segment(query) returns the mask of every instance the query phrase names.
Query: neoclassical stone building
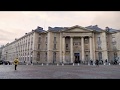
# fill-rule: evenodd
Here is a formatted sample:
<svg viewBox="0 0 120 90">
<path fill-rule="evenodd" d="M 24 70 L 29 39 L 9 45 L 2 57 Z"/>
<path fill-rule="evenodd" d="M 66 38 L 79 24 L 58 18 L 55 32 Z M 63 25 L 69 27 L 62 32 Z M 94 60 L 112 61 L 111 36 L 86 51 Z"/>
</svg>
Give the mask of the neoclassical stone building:
<svg viewBox="0 0 120 90">
<path fill-rule="evenodd" d="M 2 59 L 11 61 L 11 62 L 17 57 L 19 58 L 20 62 L 35 63 L 77 63 L 80 61 L 87 62 L 90 60 L 91 60 L 95 61 L 96 59 L 105 61 L 106 59 L 109 61 L 111 61 L 117 59 L 119 60 L 120 54 L 120 38 L 119 40 L 120 35 L 120 31 L 107 27 L 104 30 L 100 28 L 96 25 L 92 26 L 82 27 L 78 25 L 74 25 L 76 26 L 68 27 L 48 27 L 48 30 L 43 30 L 43 28 L 41 27 L 37 27 L 37 29 L 30 31 L 32 32 L 27 33 L 18 39 L 16 39 L 13 42 L 6 44 L 2 50 Z"/>
</svg>

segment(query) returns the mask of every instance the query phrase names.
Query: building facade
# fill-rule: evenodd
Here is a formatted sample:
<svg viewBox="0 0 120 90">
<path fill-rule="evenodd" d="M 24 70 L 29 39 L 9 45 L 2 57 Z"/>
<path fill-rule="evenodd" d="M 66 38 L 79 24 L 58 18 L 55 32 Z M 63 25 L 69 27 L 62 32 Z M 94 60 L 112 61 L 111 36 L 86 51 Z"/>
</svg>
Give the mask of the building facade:
<svg viewBox="0 0 120 90">
<path fill-rule="evenodd" d="M 90 60 L 94 61 L 98 59 L 99 60 L 103 60 L 103 61 L 107 60 L 110 61 L 114 61 L 115 59 L 119 60 L 120 54 L 120 39 L 119 41 L 120 31 L 118 30 L 116 30 L 108 27 L 104 30 L 100 28 L 96 25 L 92 26 L 82 27 L 78 25 L 74 25 L 76 26 L 68 27 L 48 27 L 48 30 L 43 30 L 43 28 L 41 27 L 37 27 L 37 29 L 30 31 L 32 32 L 26 33 L 25 34 L 25 35 L 18 39 L 14 39 L 16 40 L 12 42 L 5 45 L 3 49 L 2 47 L 2 54 L 1 58 L 5 60 L 11 61 L 11 62 L 17 57 L 19 58 L 20 62 L 31 63 L 74 63 L 87 62 Z"/>
</svg>

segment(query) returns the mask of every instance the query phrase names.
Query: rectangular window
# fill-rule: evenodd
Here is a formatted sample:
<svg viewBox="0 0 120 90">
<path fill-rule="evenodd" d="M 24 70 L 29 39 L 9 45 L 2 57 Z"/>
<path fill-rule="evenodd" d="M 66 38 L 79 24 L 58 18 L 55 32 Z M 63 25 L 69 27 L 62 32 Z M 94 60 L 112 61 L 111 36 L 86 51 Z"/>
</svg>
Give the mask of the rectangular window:
<svg viewBox="0 0 120 90">
<path fill-rule="evenodd" d="M 38 49 L 40 49 L 40 44 L 38 44 Z"/>
<path fill-rule="evenodd" d="M 97 37 L 97 44 L 100 45 L 101 45 L 101 41 L 100 37 Z"/>
<path fill-rule="evenodd" d="M 56 49 L 56 44 L 54 44 L 54 49 Z"/>
<path fill-rule="evenodd" d="M 47 62 L 47 51 L 45 54 L 46 58 L 45 56 Z"/>
<path fill-rule="evenodd" d="M 68 44 L 66 44 L 66 50 L 68 50 Z"/>
<path fill-rule="evenodd" d="M 41 41 L 41 37 L 39 37 L 38 43 L 42 42 Z"/>
<path fill-rule="evenodd" d="M 47 43 L 46 45 L 46 51 L 47 49 Z"/>
<path fill-rule="evenodd" d="M 53 52 L 53 64 L 56 60 L 56 52 Z"/>
<path fill-rule="evenodd" d="M 98 41 L 100 41 L 100 37 L 98 37 Z"/>
<path fill-rule="evenodd" d="M 54 36 L 56 36 L 56 33 L 54 33 Z"/>
<path fill-rule="evenodd" d="M 47 36 L 46 38 L 46 44 L 47 42 Z"/>
<path fill-rule="evenodd" d="M 101 50 L 102 49 L 100 45 L 98 45 L 98 50 Z"/>
<path fill-rule="evenodd" d="M 89 38 L 87 37 L 84 39 L 84 43 L 87 44 L 89 43 Z"/>
<path fill-rule="evenodd" d="M 112 37 L 112 41 L 114 42 L 115 41 L 115 37 Z"/>
<path fill-rule="evenodd" d="M 40 59 L 40 52 L 37 52 L 37 61 L 41 60 Z"/>
<path fill-rule="evenodd" d="M 112 44 L 115 45 L 116 45 L 116 42 L 115 37 L 112 37 Z"/>
<path fill-rule="evenodd" d="M 54 37 L 54 41 L 56 42 L 56 37 Z"/>
</svg>

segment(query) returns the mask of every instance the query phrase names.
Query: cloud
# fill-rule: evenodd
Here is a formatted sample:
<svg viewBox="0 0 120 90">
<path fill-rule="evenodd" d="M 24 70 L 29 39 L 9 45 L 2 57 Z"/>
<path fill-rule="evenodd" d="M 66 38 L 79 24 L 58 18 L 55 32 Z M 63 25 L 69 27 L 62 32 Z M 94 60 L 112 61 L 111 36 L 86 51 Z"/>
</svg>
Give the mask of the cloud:
<svg viewBox="0 0 120 90">
<path fill-rule="evenodd" d="M 120 22 L 120 12 L 107 12 L 101 11 L 103 12 L 97 11 L 98 12 L 94 11 L 1 11 L 0 14 L 0 45 L 5 44 L 8 42 L 10 42 L 14 41 L 15 38 L 19 38 L 23 36 L 24 34 L 29 32 L 33 29 L 36 29 L 38 25 L 39 26 L 42 27 L 46 30 L 47 30 L 49 26 L 54 27 L 59 27 L 57 26 L 64 27 L 70 27 L 75 25 L 86 26 L 92 25 L 96 25 L 96 24 L 101 27 L 104 28 L 107 26 L 114 28 L 120 28 L 119 24 Z"/>
<path fill-rule="evenodd" d="M 120 11 L 115 11 L 117 12 L 113 11 L 115 12 L 106 12 L 108 11 L 101 13 L 101 14 L 96 16 L 92 22 L 92 24 L 98 24 L 98 26 L 101 26 L 104 30 L 106 26 L 111 27 L 109 28 L 120 29 Z"/>
</svg>

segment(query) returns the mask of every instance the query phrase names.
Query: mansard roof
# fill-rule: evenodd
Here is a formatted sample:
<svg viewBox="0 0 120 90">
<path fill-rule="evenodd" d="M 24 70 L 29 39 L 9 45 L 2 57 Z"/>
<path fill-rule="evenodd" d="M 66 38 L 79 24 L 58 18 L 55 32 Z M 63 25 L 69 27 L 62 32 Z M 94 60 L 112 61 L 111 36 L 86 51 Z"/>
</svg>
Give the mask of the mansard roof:
<svg viewBox="0 0 120 90">
<path fill-rule="evenodd" d="M 100 28 L 99 29 L 98 25 L 94 25 L 94 26 L 91 25 L 84 28 L 91 29 L 94 31 L 101 32 L 104 30 Z"/>
<path fill-rule="evenodd" d="M 101 28 L 97 26 L 99 25 L 92 25 L 84 27 L 77 25 L 70 27 L 50 27 L 49 25 L 48 30 L 49 31 L 54 32 L 59 32 L 68 30 L 78 27 L 76 28 L 81 28 L 86 30 L 98 32 L 108 32 L 106 31 L 108 30 L 104 29 Z M 37 29 L 33 30 L 40 33 L 44 33 L 48 31 L 45 30 L 43 30 L 43 28 L 38 26 Z M 120 30 L 116 30 L 116 29 L 109 28 L 109 33 L 111 33 L 120 32 Z M 108 28 L 108 27 L 107 26 L 107 28 Z"/>
<path fill-rule="evenodd" d="M 106 28 L 105 30 L 110 33 L 113 33 L 120 32 L 120 30 L 115 29 L 107 27 Z"/>
<path fill-rule="evenodd" d="M 78 26 L 80 25 L 74 25 L 76 26 L 68 27 L 48 27 L 48 31 L 56 32 L 65 31 L 75 28 L 81 28 L 87 30 L 94 31 L 92 29 L 88 29 L 84 27 Z"/>
<path fill-rule="evenodd" d="M 45 32 L 47 31 L 43 30 L 43 28 L 38 26 L 34 31 L 41 33 L 41 32 Z"/>
<path fill-rule="evenodd" d="M 63 30 L 63 29 L 67 29 L 69 27 L 48 27 L 48 31 L 57 32 L 59 32 Z"/>
</svg>

